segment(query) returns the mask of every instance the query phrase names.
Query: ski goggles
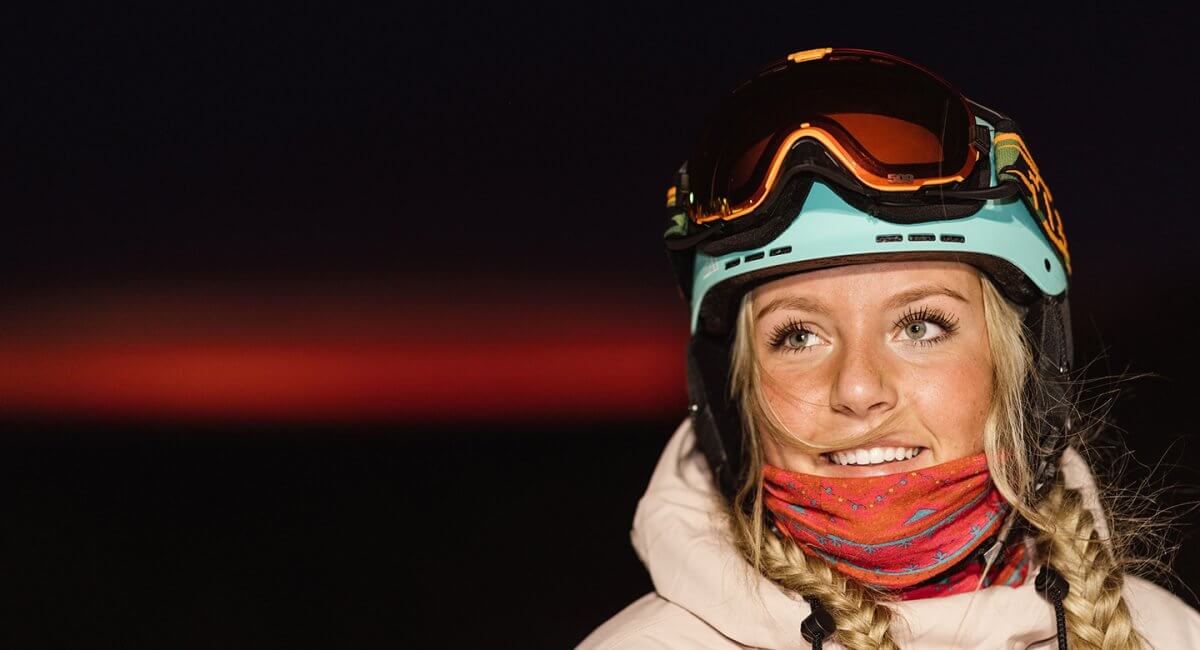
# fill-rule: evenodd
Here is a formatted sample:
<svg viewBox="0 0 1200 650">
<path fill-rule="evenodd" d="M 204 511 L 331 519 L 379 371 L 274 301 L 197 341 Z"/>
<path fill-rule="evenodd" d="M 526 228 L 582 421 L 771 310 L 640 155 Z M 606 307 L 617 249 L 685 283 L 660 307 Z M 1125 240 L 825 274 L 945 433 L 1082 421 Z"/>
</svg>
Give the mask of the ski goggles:
<svg viewBox="0 0 1200 650">
<path fill-rule="evenodd" d="M 760 213 L 797 173 L 815 175 L 880 205 L 886 219 L 888 206 L 910 211 L 922 205 L 938 204 L 932 218 L 947 218 L 946 201 L 978 202 L 1022 195 L 1040 221 L 1043 231 L 1067 261 L 1069 257 L 1062 220 L 1014 121 L 968 99 L 938 75 L 911 61 L 884 52 L 841 48 L 823 48 L 798 52 L 770 65 L 732 92 L 705 126 L 693 154 L 680 169 L 667 194 L 669 247 L 693 245 L 716 235 L 707 226 L 730 225 L 733 233 L 754 225 L 737 221 Z M 990 186 L 991 169 L 988 157 L 994 147 L 998 185 Z M 975 120 L 977 113 L 995 127 L 995 134 Z"/>
<path fill-rule="evenodd" d="M 795 53 L 763 70 L 728 96 L 702 133 L 697 149 L 687 163 L 690 217 L 695 223 L 736 219 L 757 210 L 780 178 L 783 164 L 792 145 L 805 138 L 818 142 L 857 182 L 877 192 L 908 192 L 929 186 L 942 186 L 964 181 L 979 161 L 979 148 L 973 145 L 977 135 L 975 118 L 968 101 L 942 78 L 919 65 L 893 55 L 868 50 L 823 48 Z"/>
</svg>

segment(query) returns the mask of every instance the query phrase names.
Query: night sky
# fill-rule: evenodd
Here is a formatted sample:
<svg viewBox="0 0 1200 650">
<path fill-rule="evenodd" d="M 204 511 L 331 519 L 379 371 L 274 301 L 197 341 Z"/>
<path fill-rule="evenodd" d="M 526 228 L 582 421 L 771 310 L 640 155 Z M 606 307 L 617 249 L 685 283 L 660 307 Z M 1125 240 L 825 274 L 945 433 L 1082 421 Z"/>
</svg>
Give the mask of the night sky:
<svg viewBox="0 0 1200 650">
<path fill-rule="evenodd" d="M 1134 453 L 1134 477 L 1161 461 L 1169 481 L 1198 483 L 1193 417 L 1200 353 L 1192 342 L 1200 231 L 1191 190 L 1197 175 L 1195 15 L 1187 8 L 1117 10 L 1082 3 L 1057 16 L 1038 5 L 857 6 L 781 4 L 771 8 L 573 5 L 208 7 L 148 2 L 140 7 L 53 6 L 1 14 L 4 100 L 0 104 L 0 390 L 4 587 L 14 624 L 0 625 L 0 638 L 18 647 L 392 647 L 405 641 L 567 647 L 651 586 L 627 542 L 634 507 L 662 445 L 683 415 L 686 314 L 661 246 L 663 192 L 716 101 L 764 64 L 798 50 L 830 46 L 884 50 L 929 66 L 973 99 L 1016 119 L 1064 217 L 1074 265 L 1071 298 L 1079 359 L 1095 379 L 1119 373 L 1154 373 L 1126 385 L 1112 413 Z M 1193 583 L 1200 569 L 1185 553 L 1178 570 Z M 1171 504 L 1197 498 L 1191 488 L 1168 492 Z"/>
</svg>

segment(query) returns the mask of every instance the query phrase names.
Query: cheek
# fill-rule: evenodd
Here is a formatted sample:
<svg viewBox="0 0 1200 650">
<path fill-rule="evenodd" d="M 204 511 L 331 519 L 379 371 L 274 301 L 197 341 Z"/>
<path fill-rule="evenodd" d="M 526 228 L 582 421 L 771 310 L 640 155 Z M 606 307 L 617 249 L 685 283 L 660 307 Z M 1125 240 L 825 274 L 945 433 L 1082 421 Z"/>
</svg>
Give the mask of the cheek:
<svg viewBox="0 0 1200 650">
<path fill-rule="evenodd" d="M 992 383 L 992 372 L 990 364 L 986 359 L 954 359 L 941 366 L 924 368 L 913 377 L 911 399 L 917 414 L 934 436 L 942 451 L 943 461 L 970 455 L 983 451 L 983 433 L 991 401 Z"/>
<path fill-rule="evenodd" d="M 814 372 L 774 373 L 765 373 L 762 388 L 765 399 L 788 430 L 801 439 L 812 440 L 817 432 L 816 423 L 821 420 L 818 416 L 822 414 L 821 404 L 828 401 L 828 385 L 821 386 Z"/>
</svg>

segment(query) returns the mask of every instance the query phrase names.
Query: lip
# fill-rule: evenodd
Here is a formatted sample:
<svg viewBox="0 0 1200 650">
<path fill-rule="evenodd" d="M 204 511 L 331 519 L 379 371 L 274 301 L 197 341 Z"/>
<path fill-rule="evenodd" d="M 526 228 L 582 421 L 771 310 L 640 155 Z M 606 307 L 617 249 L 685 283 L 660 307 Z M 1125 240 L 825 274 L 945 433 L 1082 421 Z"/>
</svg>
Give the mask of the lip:
<svg viewBox="0 0 1200 650">
<path fill-rule="evenodd" d="M 852 447 L 836 449 L 819 455 L 816 464 L 821 474 L 839 477 L 855 477 L 882 476 L 910 471 L 932 465 L 932 453 L 928 446 L 916 443 L 906 436 L 891 435 Z M 869 465 L 841 465 L 828 458 L 826 454 L 853 449 L 873 447 L 893 447 L 916 448 L 920 450 L 916 456 L 902 461 L 892 461 Z"/>
</svg>

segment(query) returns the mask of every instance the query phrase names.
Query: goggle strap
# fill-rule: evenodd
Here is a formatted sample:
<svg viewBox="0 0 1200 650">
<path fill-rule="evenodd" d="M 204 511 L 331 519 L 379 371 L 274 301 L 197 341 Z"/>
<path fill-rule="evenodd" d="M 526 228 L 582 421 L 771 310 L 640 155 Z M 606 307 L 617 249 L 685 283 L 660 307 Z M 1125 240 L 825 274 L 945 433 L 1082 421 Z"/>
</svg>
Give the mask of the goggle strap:
<svg viewBox="0 0 1200 650">
<path fill-rule="evenodd" d="M 980 104 L 968 98 L 965 98 L 975 114 L 982 117 L 990 124 L 996 132 L 1005 131 L 1019 134 L 1020 132 L 1015 122 L 1003 114 Z"/>
<path fill-rule="evenodd" d="M 987 160 L 990 153 L 992 137 L 990 129 L 984 125 L 976 125 L 975 139 L 973 143 L 976 149 L 980 152 L 981 158 L 980 162 Z"/>
<path fill-rule="evenodd" d="M 723 223 L 719 223 L 698 232 L 684 236 L 670 236 L 670 233 L 664 237 L 664 242 L 667 249 L 675 251 L 680 251 L 689 249 L 697 246 L 712 237 L 723 231 Z"/>
<path fill-rule="evenodd" d="M 1051 192 L 1019 133 L 996 131 L 995 152 L 998 182 L 1009 182 L 1018 186 L 1031 211 L 1035 214 L 1047 238 L 1059 253 L 1068 274 L 1072 272 L 1069 251 L 1061 216 L 1055 206 Z"/>
<path fill-rule="evenodd" d="M 940 192 L 940 195 L 950 198 L 972 199 L 981 200 L 1004 199 L 1019 195 L 1021 191 L 1020 185 L 1014 182 L 1005 180 L 995 186 L 982 188 L 974 190 L 947 190 Z"/>
</svg>

